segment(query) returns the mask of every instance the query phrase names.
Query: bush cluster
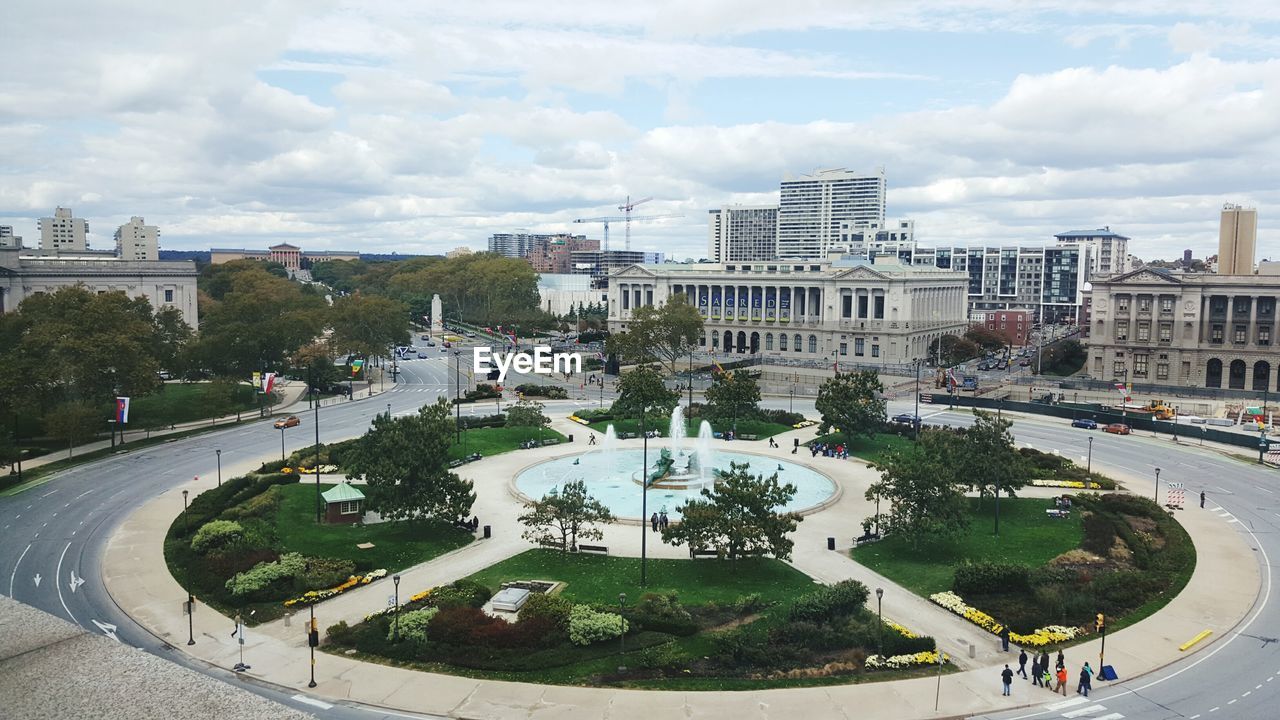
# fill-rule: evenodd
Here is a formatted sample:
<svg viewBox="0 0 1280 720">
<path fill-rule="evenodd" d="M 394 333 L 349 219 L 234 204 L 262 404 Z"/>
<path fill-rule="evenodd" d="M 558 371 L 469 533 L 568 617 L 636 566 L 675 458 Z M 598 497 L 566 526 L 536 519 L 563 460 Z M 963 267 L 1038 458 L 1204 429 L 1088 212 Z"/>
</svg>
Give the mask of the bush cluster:
<svg viewBox="0 0 1280 720">
<path fill-rule="evenodd" d="M 387 635 L 388 640 L 394 640 L 398 621 L 399 634 L 401 639 L 419 642 L 423 642 L 427 640 L 428 627 L 432 619 L 440 612 L 438 608 L 430 607 L 400 613 L 397 621 L 394 615 Z"/>
<path fill-rule="evenodd" d="M 575 605 L 570 612 L 569 625 L 569 638 L 574 644 L 583 646 L 617 637 L 626 632 L 629 626 L 625 619 L 616 613 L 598 612 L 585 605 Z"/>
<path fill-rule="evenodd" d="M 480 608 L 492 597 L 493 593 L 489 588 L 475 581 L 464 579 L 460 579 L 448 585 L 437 588 L 426 599 L 427 604 L 442 609 L 452 607 L 467 607 Z"/>
<path fill-rule="evenodd" d="M 572 602 L 562 596 L 543 593 L 535 593 L 530 596 L 519 612 L 520 622 L 533 618 L 543 618 L 562 635 L 567 635 L 569 627 L 569 616 L 573 606 Z"/>
<path fill-rule="evenodd" d="M 686 636 L 695 634 L 698 630 L 698 625 L 686 608 L 682 606 L 675 593 L 663 594 L 645 593 L 629 616 L 647 630 Z"/>
<path fill-rule="evenodd" d="M 213 520 L 199 527 L 191 542 L 191 549 L 195 552 L 202 555 L 232 549 L 244 539 L 244 528 L 240 523 L 227 520 Z"/>
<path fill-rule="evenodd" d="M 568 397 L 564 388 L 555 385 L 533 384 L 520 384 L 514 389 L 526 397 L 544 397 L 550 399 L 565 399 Z"/>
<path fill-rule="evenodd" d="M 306 559 L 298 553 L 287 553 L 275 561 L 261 563 L 246 571 L 238 573 L 225 582 L 227 589 L 235 596 L 251 600 L 262 599 L 271 599 L 285 594 L 291 590 L 294 578 L 305 572 Z"/>
<path fill-rule="evenodd" d="M 1011 592 L 1023 592 L 1030 589 L 1030 569 L 1024 565 L 996 562 L 970 562 L 961 565 L 955 569 L 953 589 L 962 596 Z"/>
<path fill-rule="evenodd" d="M 827 622 L 859 612 L 865 604 L 868 594 L 866 586 L 855 580 L 844 580 L 833 585 L 824 587 L 796 598 L 793 602 L 789 614 L 791 621 L 806 620 L 816 622 Z"/>
<path fill-rule="evenodd" d="M 792 426 L 805 420 L 804 416 L 799 413 L 790 412 L 779 409 L 767 409 L 763 408 L 759 410 L 759 418 L 768 422 Z"/>
</svg>

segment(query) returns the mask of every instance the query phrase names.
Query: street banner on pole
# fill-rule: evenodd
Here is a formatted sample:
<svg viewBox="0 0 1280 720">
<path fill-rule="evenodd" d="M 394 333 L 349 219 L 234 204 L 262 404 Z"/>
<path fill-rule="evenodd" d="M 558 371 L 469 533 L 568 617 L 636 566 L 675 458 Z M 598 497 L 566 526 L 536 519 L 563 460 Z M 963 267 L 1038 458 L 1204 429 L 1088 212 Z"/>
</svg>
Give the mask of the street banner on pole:
<svg viewBox="0 0 1280 720">
<path fill-rule="evenodd" d="M 276 373 L 272 372 L 262 373 L 261 390 L 263 394 L 270 394 L 272 390 Z"/>
<path fill-rule="evenodd" d="M 120 424 L 128 423 L 128 418 L 130 403 L 130 397 L 116 397 L 116 422 Z"/>
</svg>

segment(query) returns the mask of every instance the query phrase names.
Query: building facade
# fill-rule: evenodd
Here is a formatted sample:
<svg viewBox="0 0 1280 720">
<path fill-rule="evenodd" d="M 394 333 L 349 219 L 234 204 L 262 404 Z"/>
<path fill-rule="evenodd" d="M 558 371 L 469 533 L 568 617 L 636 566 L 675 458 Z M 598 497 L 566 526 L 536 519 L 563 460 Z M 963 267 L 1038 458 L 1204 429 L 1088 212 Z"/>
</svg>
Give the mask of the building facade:
<svg viewBox="0 0 1280 720">
<path fill-rule="evenodd" d="M 116 254 L 118 258 L 134 261 L 147 261 L 154 262 L 159 260 L 159 227 L 152 225 L 146 225 L 143 217 L 133 216 L 129 222 L 120 226 L 115 232 Z"/>
<path fill-rule="evenodd" d="M 1248 208 L 1233 204 L 1225 204 L 1221 214 L 1217 273 L 1221 275 L 1250 275 L 1254 272 L 1257 220 L 1256 209 Z"/>
<path fill-rule="evenodd" d="M 604 290 L 593 288 L 592 277 L 584 275 L 540 273 L 537 288 L 540 299 L 540 308 L 547 313 L 558 316 L 563 316 L 578 308 L 601 304 L 607 299 Z"/>
<path fill-rule="evenodd" d="M 20 249 L 22 246 L 22 237 L 15 235 L 12 226 L 4 225 L 0 225 L 0 248 L 16 248 Z"/>
<path fill-rule="evenodd" d="M 632 313 L 639 307 L 664 303 L 672 295 L 682 295 L 705 317 L 705 330 L 700 349 L 722 355 L 759 354 L 765 358 L 874 364 L 902 364 L 927 357 L 930 343 L 946 334 L 962 334 L 967 326 L 964 300 L 967 282 L 965 275 L 940 269 L 826 260 L 799 262 L 632 265 L 613 272 L 607 293 L 610 331 L 624 332 Z"/>
<path fill-rule="evenodd" d="M 1257 391 L 1280 389 L 1280 353 L 1276 352 L 1277 302 L 1280 297 L 1280 276 L 1191 274 L 1175 274 L 1157 269 L 1145 269 L 1092 281 L 1088 374 L 1106 380 Z"/>
<path fill-rule="evenodd" d="M 820 170 L 810 175 L 784 179 L 781 183 L 777 225 L 777 257 L 781 259 L 794 258 L 823 258 L 840 239 L 842 223 L 855 226 L 883 225 L 885 220 L 886 196 L 886 181 L 884 168 L 872 173 L 858 173 L 842 169 Z"/>
<path fill-rule="evenodd" d="M 708 258 L 713 262 L 768 261 L 777 258 L 778 218 L 779 207 L 775 205 L 748 206 L 734 205 L 708 211 Z"/>
<path fill-rule="evenodd" d="M 1121 273 L 1129 270 L 1127 244 L 1130 238 L 1111 231 L 1108 227 L 1092 230 L 1069 231 L 1055 235 L 1058 244 L 1073 245 L 1088 247 L 1090 254 L 1090 264 L 1088 268 L 1088 279 L 1095 276 Z"/>
<path fill-rule="evenodd" d="M 587 275 L 592 277 L 596 287 L 605 287 L 608 283 L 610 275 L 615 269 L 639 264 L 644 265 L 663 264 L 665 254 L 661 253 L 632 250 L 583 250 L 571 252 L 570 265 L 570 274 Z"/>
<path fill-rule="evenodd" d="M 45 252 L 54 253 L 66 252 L 75 253 L 88 250 L 87 239 L 89 228 L 86 219 L 74 217 L 72 209 L 58 206 L 55 210 L 54 217 L 39 218 L 38 225 L 41 234 L 40 249 Z"/>
<path fill-rule="evenodd" d="M 359 252 L 343 251 L 305 251 L 286 242 L 264 250 L 233 249 L 227 248 L 213 248 L 210 252 L 210 263 L 215 265 L 240 260 L 278 261 L 292 272 L 310 268 L 314 263 L 335 260 L 355 261 L 360 259 Z"/>
<path fill-rule="evenodd" d="M 983 326 L 990 330 L 1001 332 L 1009 338 L 1009 342 L 1015 346 L 1024 346 L 1028 344 L 1030 332 L 1035 320 L 1031 310 L 996 310 L 994 311 L 976 311 L 969 317 L 972 322 Z"/>
<path fill-rule="evenodd" d="M 180 311 L 185 322 L 193 328 L 198 326 L 196 287 L 197 272 L 193 261 L 142 262 L 124 259 L 62 253 L 57 256 L 25 256 L 16 248 L 0 248 L 0 312 L 14 312 L 22 301 L 34 295 L 54 292 L 65 287 L 83 285 L 91 292 L 121 291 L 131 298 L 146 297 L 155 310 L 172 307 Z"/>
</svg>

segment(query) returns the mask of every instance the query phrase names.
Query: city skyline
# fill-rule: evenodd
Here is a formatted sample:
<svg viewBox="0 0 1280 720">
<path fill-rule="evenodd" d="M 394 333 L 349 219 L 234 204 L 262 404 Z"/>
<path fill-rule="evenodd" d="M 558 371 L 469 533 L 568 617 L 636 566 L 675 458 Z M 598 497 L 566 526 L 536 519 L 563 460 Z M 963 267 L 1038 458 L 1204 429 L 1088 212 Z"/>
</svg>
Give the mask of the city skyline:
<svg viewBox="0 0 1280 720">
<path fill-rule="evenodd" d="M 0 147 L 8 161 L 0 179 L 0 221 L 33 246 L 39 219 L 61 205 L 90 220 L 91 247 L 113 246 L 112 231 L 135 215 L 162 229 L 165 250 L 291 243 L 318 249 L 441 254 L 462 244 L 482 250 L 490 234 L 516 231 L 602 235 L 599 225 L 573 225 L 573 218 L 615 214 L 624 197 L 655 197 L 636 213 L 683 216 L 632 226 L 633 248 L 678 257 L 705 256 L 708 209 L 776 203 L 781 180 L 826 168 L 887 172 L 887 217 L 914 219 L 921 245 L 1051 243 L 1055 233 L 1108 226 L 1132 238 L 1130 252 L 1147 259 L 1216 253 L 1219 210 L 1225 201 L 1259 208 L 1257 259 L 1280 256 L 1280 237 L 1267 228 L 1280 199 L 1274 170 L 1280 11 L 1241 2 L 1206 7 L 1193 2 L 1113 8 L 1094 2 L 1045 2 L 1030 8 L 994 0 L 954 5 L 924 0 L 890 8 L 809 3 L 787 8 L 706 3 L 678 12 L 660 2 L 620 14 L 587 5 L 501 3 L 480 8 L 411 4 L 355 9 L 334 4 L 226 4 L 167 8 L 83 6 L 69 25 L 29 1 L 16 4 L 8 76 L 0 83 Z"/>
</svg>

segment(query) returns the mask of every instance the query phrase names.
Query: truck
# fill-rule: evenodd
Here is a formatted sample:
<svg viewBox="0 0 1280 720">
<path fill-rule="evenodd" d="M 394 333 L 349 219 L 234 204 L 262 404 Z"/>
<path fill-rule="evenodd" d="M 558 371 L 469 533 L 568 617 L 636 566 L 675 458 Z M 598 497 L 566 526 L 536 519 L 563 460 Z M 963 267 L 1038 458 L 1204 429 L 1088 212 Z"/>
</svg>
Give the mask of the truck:
<svg viewBox="0 0 1280 720">
<path fill-rule="evenodd" d="M 1172 420 L 1176 419 L 1177 415 L 1176 409 L 1171 406 L 1166 405 L 1163 400 L 1152 400 L 1144 404 L 1132 403 L 1126 403 L 1117 408 L 1136 415 L 1141 414 L 1147 414 L 1159 420 Z"/>
</svg>

